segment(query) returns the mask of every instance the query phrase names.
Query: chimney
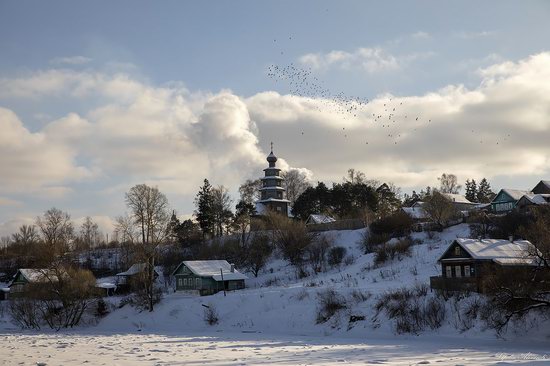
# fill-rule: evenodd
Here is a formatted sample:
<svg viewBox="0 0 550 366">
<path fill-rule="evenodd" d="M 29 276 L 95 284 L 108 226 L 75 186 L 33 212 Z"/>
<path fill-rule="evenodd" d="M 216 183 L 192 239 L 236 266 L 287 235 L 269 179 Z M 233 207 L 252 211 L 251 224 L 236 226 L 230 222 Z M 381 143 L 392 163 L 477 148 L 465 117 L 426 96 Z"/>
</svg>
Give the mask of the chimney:
<svg viewBox="0 0 550 366">
<path fill-rule="evenodd" d="M 509 237 L 509 241 L 512 242 L 514 241 L 514 239 L 513 235 L 510 235 Z"/>
<path fill-rule="evenodd" d="M 235 265 L 233 264 L 231 264 L 230 268 L 230 272 L 234 273 L 235 271 Z"/>
</svg>

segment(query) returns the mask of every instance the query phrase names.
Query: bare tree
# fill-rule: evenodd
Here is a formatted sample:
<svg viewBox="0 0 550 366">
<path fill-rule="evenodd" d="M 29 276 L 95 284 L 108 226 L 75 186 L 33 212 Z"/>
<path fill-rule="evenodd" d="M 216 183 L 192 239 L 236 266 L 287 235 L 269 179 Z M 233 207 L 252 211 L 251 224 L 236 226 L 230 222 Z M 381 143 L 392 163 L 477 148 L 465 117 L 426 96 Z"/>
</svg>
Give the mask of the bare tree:
<svg viewBox="0 0 550 366">
<path fill-rule="evenodd" d="M 212 189 L 213 205 L 212 205 L 215 227 L 217 236 L 222 236 L 224 232 L 224 229 L 228 227 L 231 223 L 233 216 L 231 209 L 232 205 L 232 200 L 227 189 L 222 185 Z"/>
<path fill-rule="evenodd" d="M 155 255 L 157 246 L 165 239 L 168 234 L 168 226 L 170 218 L 169 212 L 168 201 L 165 195 L 159 191 L 157 187 L 150 187 L 144 184 L 140 184 L 133 187 L 127 192 L 125 197 L 127 207 L 130 209 L 131 216 L 140 233 L 141 239 L 140 247 L 142 256 L 146 259 L 148 274 L 146 277 L 146 294 L 149 302 L 148 307 L 149 311 L 153 311 L 155 296 L 154 286 L 155 276 L 154 270 L 155 264 Z"/>
<path fill-rule="evenodd" d="M 101 238 L 101 233 L 98 224 L 94 222 L 91 217 L 87 216 L 84 220 L 80 227 L 79 242 L 82 248 L 88 250 L 92 248 L 97 246 L 100 242 Z"/>
<path fill-rule="evenodd" d="M 458 181 L 456 175 L 443 173 L 438 179 L 440 183 L 440 187 L 439 191 L 442 193 L 458 194 L 458 193 L 462 187 L 462 186 L 458 184 Z"/>
<path fill-rule="evenodd" d="M 364 173 L 353 168 L 349 168 L 351 169 L 348 169 L 347 174 L 343 179 L 344 182 L 348 182 L 353 184 L 357 184 L 366 183 L 366 177 Z"/>
<path fill-rule="evenodd" d="M 296 200 L 307 188 L 311 186 L 309 178 L 305 172 L 299 169 L 290 169 L 290 170 L 282 172 L 281 176 L 285 179 L 284 184 L 286 191 L 287 200 L 291 201 L 291 207 Z"/>
<path fill-rule="evenodd" d="M 260 189 L 262 186 L 262 181 L 259 179 L 253 180 L 247 179 L 239 188 L 240 200 L 248 204 L 254 204 L 254 202 L 259 200 L 261 196 L 260 193 Z"/>
<path fill-rule="evenodd" d="M 449 199 L 442 194 L 438 192 L 433 192 L 432 195 L 426 197 L 424 201 L 423 209 L 433 222 L 438 225 L 441 230 L 452 218 L 453 218 L 458 214 L 452 203 Z"/>
<path fill-rule="evenodd" d="M 46 249 L 44 254 L 50 258 L 47 259 L 52 260 L 66 252 L 69 248 L 71 242 L 74 237 L 74 228 L 69 214 L 56 208 L 52 208 L 47 210 L 42 217 L 37 217 L 36 224 L 40 230 Z"/>
</svg>

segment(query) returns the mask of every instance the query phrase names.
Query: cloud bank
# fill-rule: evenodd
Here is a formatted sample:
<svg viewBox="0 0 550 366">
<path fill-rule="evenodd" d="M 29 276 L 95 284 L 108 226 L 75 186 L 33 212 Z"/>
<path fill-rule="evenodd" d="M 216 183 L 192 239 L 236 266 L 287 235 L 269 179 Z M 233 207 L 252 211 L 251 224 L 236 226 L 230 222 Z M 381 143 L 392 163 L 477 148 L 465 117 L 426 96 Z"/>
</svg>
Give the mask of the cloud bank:
<svg viewBox="0 0 550 366">
<path fill-rule="evenodd" d="M 20 206 L 18 196 L 50 197 L 52 206 L 58 198 L 85 188 L 89 197 L 107 197 L 120 203 L 117 212 L 88 212 L 83 215 L 112 215 L 123 212 L 123 193 L 133 184 L 144 182 L 156 185 L 163 191 L 185 203 L 176 208 L 183 214 L 192 212 L 192 199 L 204 177 L 235 190 L 243 180 L 261 175 L 269 142 L 273 140 L 282 165 L 309 169 L 316 180 L 338 181 L 349 167 L 364 171 L 368 177 L 393 182 L 407 189 L 436 183 L 436 177 L 445 171 L 457 174 L 461 180 L 502 175 L 550 178 L 550 53 L 546 52 L 515 62 L 501 62 L 479 70 L 480 85 L 472 90 L 460 85 L 453 85 L 419 96 L 379 96 L 353 114 L 338 112 L 324 100 L 285 95 L 268 91 L 245 97 L 226 91 L 214 93 L 192 93 L 179 84 L 156 86 L 125 74 L 58 69 L 44 70 L 16 78 L 0 78 L 0 106 L 4 98 L 46 102 L 52 97 L 68 99 L 65 115 L 33 129 L 13 110 L 6 106 L 0 108 L 0 179 L 2 221 L 12 220 L 11 210 Z M 373 50 L 351 54 L 323 56 L 318 64 L 372 61 L 371 70 L 390 69 L 400 64 L 392 56 Z M 88 109 L 78 112 L 69 109 L 72 101 L 93 101 Z M 372 116 L 386 115 L 390 105 L 397 106 L 393 123 Z M 33 211 L 27 204 L 22 210 Z"/>
</svg>

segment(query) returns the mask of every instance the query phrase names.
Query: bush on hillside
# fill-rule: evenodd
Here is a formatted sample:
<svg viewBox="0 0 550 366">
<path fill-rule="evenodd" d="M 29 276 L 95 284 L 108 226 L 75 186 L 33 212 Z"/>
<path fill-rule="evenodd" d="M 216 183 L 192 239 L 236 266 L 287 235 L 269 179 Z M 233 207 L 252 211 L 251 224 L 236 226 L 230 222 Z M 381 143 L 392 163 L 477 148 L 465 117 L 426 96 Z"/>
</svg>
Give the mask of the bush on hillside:
<svg viewBox="0 0 550 366">
<path fill-rule="evenodd" d="M 318 302 L 316 321 L 317 324 L 325 323 L 330 319 L 338 312 L 342 310 L 347 308 L 347 303 L 345 298 L 341 294 L 337 292 L 333 289 L 329 288 L 322 291 L 318 292 L 317 296 Z"/>
<path fill-rule="evenodd" d="M 345 247 L 337 246 L 338 247 L 333 247 L 329 250 L 328 257 L 328 264 L 332 267 L 340 266 L 345 256 L 347 251 Z"/>
<path fill-rule="evenodd" d="M 375 254 L 374 263 L 379 266 L 389 260 L 392 260 L 396 258 L 400 260 L 405 256 L 411 256 L 411 248 L 414 242 L 409 238 L 405 238 L 394 243 L 387 243 L 380 246 L 376 249 Z"/>
</svg>

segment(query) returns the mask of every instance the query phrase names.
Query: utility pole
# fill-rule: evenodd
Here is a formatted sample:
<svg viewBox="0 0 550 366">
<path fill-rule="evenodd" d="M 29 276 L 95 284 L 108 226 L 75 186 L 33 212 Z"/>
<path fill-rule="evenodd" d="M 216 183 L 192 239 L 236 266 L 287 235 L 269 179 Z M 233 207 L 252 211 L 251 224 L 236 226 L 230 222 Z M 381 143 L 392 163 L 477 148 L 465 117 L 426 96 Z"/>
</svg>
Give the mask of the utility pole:
<svg viewBox="0 0 550 366">
<path fill-rule="evenodd" d="M 226 294 L 225 285 L 223 274 L 223 270 L 224 269 L 220 268 L 221 277 L 222 281 L 224 296 L 225 298 Z"/>
</svg>

